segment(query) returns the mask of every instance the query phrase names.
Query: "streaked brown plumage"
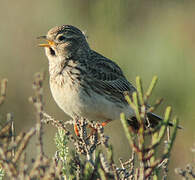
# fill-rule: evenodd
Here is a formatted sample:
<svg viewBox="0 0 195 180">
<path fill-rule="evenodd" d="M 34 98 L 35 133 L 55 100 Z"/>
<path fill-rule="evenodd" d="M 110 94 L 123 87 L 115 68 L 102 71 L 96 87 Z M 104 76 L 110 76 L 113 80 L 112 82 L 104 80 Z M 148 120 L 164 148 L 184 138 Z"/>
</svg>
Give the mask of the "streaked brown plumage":
<svg viewBox="0 0 195 180">
<path fill-rule="evenodd" d="M 77 117 L 81 117 L 97 121 L 105 121 L 119 119 L 120 113 L 124 112 L 126 116 L 129 120 L 129 124 L 136 129 L 139 127 L 133 111 L 124 98 L 124 91 L 128 91 L 131 95 L 137 89 L 126 79 L 122 71 L 118 65 L 109 59 L 91 49 L 88 44 L 84 34 L 76 27 L 69 25 L 62 25 L 64 26 L 53 27 L 47 34 L 47 36 L 40 37 L 48 41 L 48 44 L 39 45 L 45 47 L 45 51 L 49 61 L 50 85 L 51 91 L 54 98 L 59 107 L 67 114 L 73 118 Z M 155 115 L 150 113 L 148 116 L 151 125 L 156 125 L 160 118 Z"/>
</svg>

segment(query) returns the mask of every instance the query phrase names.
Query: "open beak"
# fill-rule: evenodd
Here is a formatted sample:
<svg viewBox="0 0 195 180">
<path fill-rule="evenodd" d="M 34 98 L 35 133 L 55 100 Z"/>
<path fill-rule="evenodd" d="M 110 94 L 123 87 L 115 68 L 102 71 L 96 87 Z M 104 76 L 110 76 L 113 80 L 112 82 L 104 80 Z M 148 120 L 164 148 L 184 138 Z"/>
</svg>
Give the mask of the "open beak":
<svg viewBox="0 0 195 180">
<path fill-rule="evenodd" d="M 49 47 L 55 44 L 54 41 L 50 40 L 48 40 L 46 36 L 40 36 L 36 38 L 38 39 L 42 39 L 48 42 L 48 44 L 38 44 L 39 47 Z"/>
</svg>

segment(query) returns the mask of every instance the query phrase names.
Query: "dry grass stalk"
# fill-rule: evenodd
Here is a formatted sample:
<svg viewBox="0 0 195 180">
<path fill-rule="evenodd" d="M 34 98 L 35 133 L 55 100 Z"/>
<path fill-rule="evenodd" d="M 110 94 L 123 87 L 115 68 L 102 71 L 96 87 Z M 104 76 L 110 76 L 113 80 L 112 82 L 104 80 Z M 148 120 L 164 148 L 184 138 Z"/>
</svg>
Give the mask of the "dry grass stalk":
<svg viewBox="0 0 195 180">
<path fill-rule="evenodd" d="M 129 142 L 130 146 L 133 150 L 130 159 L 124 162 L 120 158 L 120 168 L 115 164 L 114 160 L 112 147 L 109 143 L 109 139 L 104 133 L 104 129 L 99 122 L 91 122 L 85 119 L 78 117 L 72 120 L 66 122 L 57 120 L 44 112 L 43 93 L 43 82 L 44 78 L 42 73 L 35 74 L 35 79 L 33 83 L 33 88 L 35 92 L 35 96 L 30 98 L 36 110 L 36 127 L 34 127 L 25 133 L 21 133 L 16 136 L 14 135 L 13 118 L 10 114 L 7 116 L 8 122 L 0 129 L 0 164 L 7 176 L 11 179 L 77 179 L 110 179 L 121 180 L 152 179 L 150 178 L 158 179 L 158 173 L 160 169 L 163 171 L 163 178 L 166 179 L 168 171 L 168 165 L 170 153 L 176 135 L 178 122 L 176 117 L 174 120 L 174 126 L 171 135 L 168 130 L 167 141 L 165 145 L 164 152 L 161 156 L 156 154 L 158 148 L 166 134 L 167 127 L 170 117 L 171 108 L 169 106 L 166 111 L 163 122 L 153 129 L 149 128 L 145 129 L 144 121 L 146 118 L 147 111 L 153 112 L 163 100 L 159 99 L 156 104 L 148 109 L 145 107 L 157 80 L 156 76 L 152 81 L 151 85 L 145 95 L 143 93 L 141 81 L 139 77 L 136 80 L 137 88 L 138 92 L 133 94 L 130 98 L 126 93 L 125 97 L 129 104 L 134 110 L 140 126 L 138 132 L 133 131 L 127 124 L 124 114 L 121 114 L 121 119 L 125 133 Z M 50 159 L 45 155 L 43 147 L 43 127 L 44 123 L 50 124 L 58 128 L 58 132 L 55 139 L 57 148 L 57 151 L 55 157 Z M 31 170 L 26 162 L 26 149 L 29 144 L 31 138 L 36 135 L 37 139 L 37 156 L 34 158 Z M 5 98 L 5 94 L 7 85 L 7 81 L 5 79 L 1 85 L 2 92 L 1 94 L 1 105 Z M 79 136 L 75 136 L 67 127 L 68 124 L 77 124 L 78 132 Z M 151 143 L 147 145 L 146 141 L 147 137 L 151 139 Z M 71 151 L 68 146 L 71 142 L 73 145 L 73 150 Z"/>
</svg>

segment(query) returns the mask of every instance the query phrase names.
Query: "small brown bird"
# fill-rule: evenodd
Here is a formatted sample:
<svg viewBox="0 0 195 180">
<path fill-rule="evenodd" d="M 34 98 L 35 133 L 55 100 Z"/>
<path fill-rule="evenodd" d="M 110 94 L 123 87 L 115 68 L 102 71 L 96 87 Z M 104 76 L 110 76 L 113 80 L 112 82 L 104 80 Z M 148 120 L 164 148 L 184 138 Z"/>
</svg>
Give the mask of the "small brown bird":
<svg viewBox="0 0 195 180">
<path fill-rule="evenodd" d="M 46 40 L 49 44 L 40 44 L 40 46 L 45 48 L 45 52 L 49 62 L 50 84 L 50 88 L 53 96 L 56 102 L 61 109 L 72 118 L 81 117 L 85 118 L 89 120 L 107 122 L 118 119 L 120 119 L 120 113 L 124 111 L 129 123 L 135 130 L 139 127 L 133 110 L 126 101 L 123 94 L 126 90 L 131 95 L 136 89 L 125 77 L 121 69 L 116 63 L 91 49 L 84 34 L 76 27 L 69 25 L 63 25 L 52 28 L 45 36 L 38 37 Z M 147 116 L 152 127 L 156 125 L 162 119 L 153 113 L 148 113 Z"/>
</svg>

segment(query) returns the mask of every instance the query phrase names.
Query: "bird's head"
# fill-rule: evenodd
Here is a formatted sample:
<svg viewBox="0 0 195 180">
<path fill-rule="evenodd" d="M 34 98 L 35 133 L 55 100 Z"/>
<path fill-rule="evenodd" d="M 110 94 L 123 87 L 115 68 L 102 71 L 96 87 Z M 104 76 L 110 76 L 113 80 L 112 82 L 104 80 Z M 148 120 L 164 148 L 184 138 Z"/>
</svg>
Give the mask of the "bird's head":
<svg viewBox="0 0 195 180">
<path fill-rule="evenodd" d="M 57 26 L 49 30 L 46 36 L 41 36 L 37 38 L 42 39 L 43 39 L 47 41 L 47 44 L 39 44 L 40 47 L 44 47 L 46 52 L 46 54 L 49 60 L 56 59 L 56 57 L 62 59 L 68 59 L 73 58 L 76 56 L 81 56 L 83 52 L 84 53 L 89 50 L 89 46 L 86 40 L 86 38 L 83 32 L 82 32 L 77 28 L 73 26 L 69 25 L 64 25 L 60 26 Z"/>
</svg>

